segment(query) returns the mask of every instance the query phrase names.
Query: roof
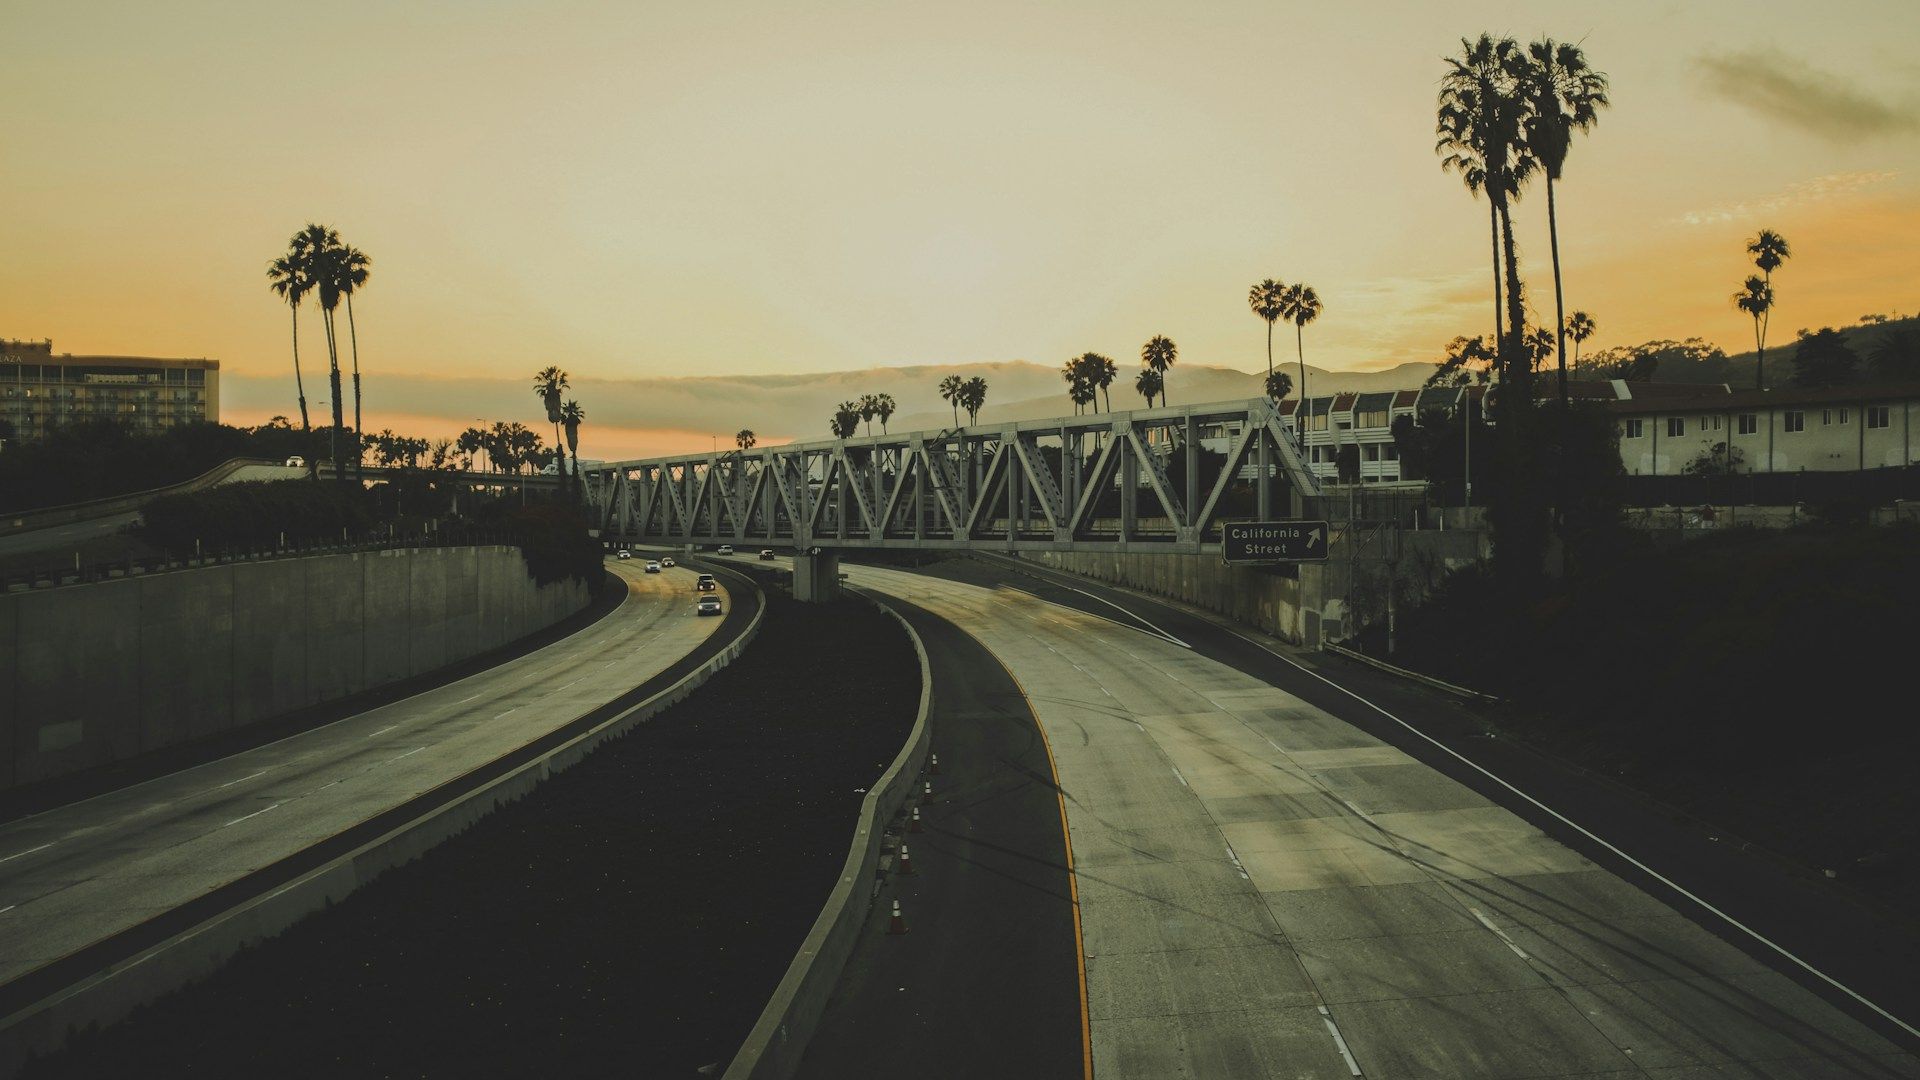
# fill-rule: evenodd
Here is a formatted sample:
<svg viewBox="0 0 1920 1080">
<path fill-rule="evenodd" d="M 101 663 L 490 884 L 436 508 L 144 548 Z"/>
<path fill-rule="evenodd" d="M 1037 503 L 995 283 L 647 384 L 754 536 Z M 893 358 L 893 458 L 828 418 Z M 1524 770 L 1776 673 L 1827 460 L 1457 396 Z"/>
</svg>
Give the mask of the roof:
<svg viewBox="0 0 1920 1080">
<path fill-rule="evenodd" d="M 1920 399 L 1920 382 L 1907 381 L 1898 383 L 1856 384 L 1834 387 L 1808 388 L 1784 387 L 1765 390 L 1728 391 L 1724 386 L 1714 387 L 1719 392 L 1702 395 L 1637 398 L 1609 403 L 1609 411 L 1625 415 L 1692 412 L 1704 410 L 1721 412 L 1748 409 L 1780 408 L 1801 405 L 1845 404 Z"/>
<path fill-rule="evenodd" d="M 1396 395 L 1394 391 L 1364 393 L 1357 395 L 1357 400 L 1354 405 L 1355 411 L 1383 411 L 1389 409 L 1392 405 Z"/>
<path fill-rule="evenodd" d="M 1394 392 L 1392 408 L 1412 408 L 1416 403 L 1421 391 L 1415 390 L 1402 390 Z"/>
</svg>

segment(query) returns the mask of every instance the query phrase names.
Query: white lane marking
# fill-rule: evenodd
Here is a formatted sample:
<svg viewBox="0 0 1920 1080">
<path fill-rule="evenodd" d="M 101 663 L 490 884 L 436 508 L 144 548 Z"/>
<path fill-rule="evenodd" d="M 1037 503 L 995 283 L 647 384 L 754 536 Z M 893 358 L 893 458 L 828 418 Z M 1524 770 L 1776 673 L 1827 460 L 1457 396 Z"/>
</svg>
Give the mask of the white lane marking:
<svg viewBox="0 0 1920 1080">
<path fill-rule="evenodd" d="M 1524 961 L 1531 960 L 1530 956 L 1484 914 L 1477 908 L 1469 907 L 1470 913 L 1474 915 L 1478 921 L 1501 940 L 1512 951 Z"/>
<path fill-rule="evenodd" d="M 1328 1030 L 1352 1077 L 1360 1077 L 1364 1075 L 1351 1053 L 1338 1027 L 1326 1006 L 1321 1004 L 1319 1011 Z"/>
<path fill-rule="evenodd" d="M 247 815 L 232 820 L 225 823 L 222 828 L 228 827 L 258 816 L 278 807 L 281 803 L 276 803 L 263 809 Z"/>
<path fill-rule="evenodd" d="M 1352 813 L 1371 824 L 1373 820 L 1368 814 L 1350 801 L 1343 797 L 1339 799 Z"/>
<path fill-rule="evenodd" d="M 400 726 L 396 724 L 382 728 L 370 734 L 365 738 L 373 738 L 392 730 Z"/>
<path fill-rule="evenodd" d="M 27 849 L 5 857 L 0 857 L 0 863 L 2 863 L 34 853 L 52 847 L 57 841 L 43 844 L 33 848 Z"/>
<path fill-rule="evenodd" d="M 0 915 L 13 910 L 18 906 L 10 904 L 0 909 Z"/>
<path fill-rule="evenodd" d="M 1850 998 L 1912 1036 L 1920 1037 L 1920 1028 L 1908 1023 L 1812 964 L 1653 868 L 1401 718 L 1362 696 L 1235 628 L 1216 623 L 1224 629 L 1377 712 L 1628 863 Z"/>
<path fill-rule="evenodd" d="M 502 719 L 514 712 L 519 710 L 520 706 L 517 706 L 500 714 L 496 715 L 495 720 Z"/>
<path fill-rule="evenodd" d="M 1183 787 L 1190 787 L 1190 785 L 1178 768 L 1170 765 L 1169 767 L 1178 780 L 1182 783 Z"/>
<path fill-rule="evenodd" d="M 420 746 L 392 758 L 387 759 L 382 763 L 390 763 L 413 755 L 426 749 L 426 746 Z"/>
<path fill-rule="evenodd" d="M 218 785 L 214 790 L 220 790 L 258 777 L 271 770 L 261 770 L 261 771 Z"/>
<path fill-rule="evenodd" d="M 1230 843 L 1225 844 L 1228 856 L 1233 865 L 1243 879 L 1250 880 L 1249 876 Z"/>
<path fill-rule="evenodd" d="M 462 699 L 455 704 L 463 704 L 477 699 L 483 695 L 484 691 L 481 692 Z"/>
<path fill-rule="evenodd" d="M 1147 731 L 1141 723 L 1135 720 L 1131 721 L 1137 729 L 1144 733 Z"/>
</svg>

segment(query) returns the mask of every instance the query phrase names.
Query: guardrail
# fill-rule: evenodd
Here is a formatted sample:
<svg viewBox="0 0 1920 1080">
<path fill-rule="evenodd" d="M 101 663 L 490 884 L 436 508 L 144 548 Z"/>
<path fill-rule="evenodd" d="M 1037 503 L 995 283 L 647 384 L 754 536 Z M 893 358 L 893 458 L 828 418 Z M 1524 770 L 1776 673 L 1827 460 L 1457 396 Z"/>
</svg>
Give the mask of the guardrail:
<svg viewBox="0 0 1920 1080">
<path fill-rule="evenodd" d="M 810 931 L 748 1037 L 727 1068 L 723 1080 L 784 1080 L 793 1076 L 850 956 L 855 951 L 874 893 L 873 883 L 882 851 L 886 825 L 900 813 L 926 763 L 930 747 L 931 671 L 924 643 L 903 616 L 874 595 L 858 588 L 849 591 L 897 620 L 912 642 L 920 665 L 921 691 L 916 720 L 904 748 L 863 800 L 861 813 L 842 873 Z"/>
<path fill-rule="evenodd" d="M 165 555 L 50 566 L 0 573 L 0 593 L 77 585 L 115 579 L 233 563 L 406 548 L 507 544 L 519 542 L 511 535 L 501 531 L 458 527 L 450 527 L 423 533 L 410 533 L 379 537 L 363 537 L 331 542 L 295 543 L 268 548 L 220 548 L 191 558 Z"/>
</svg>

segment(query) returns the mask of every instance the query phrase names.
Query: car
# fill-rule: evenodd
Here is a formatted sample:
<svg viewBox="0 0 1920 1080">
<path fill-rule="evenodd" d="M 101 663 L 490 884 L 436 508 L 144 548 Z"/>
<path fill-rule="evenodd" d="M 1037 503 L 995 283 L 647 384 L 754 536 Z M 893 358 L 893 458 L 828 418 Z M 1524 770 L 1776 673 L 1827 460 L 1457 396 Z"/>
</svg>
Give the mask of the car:
<svg viewBox="0 0 1920 1080">
<path fill-rule="evenodd" d="M 296 455 L 287 458 L 285 462 L 285 467 L 303 468 L 307 465 L 304 457 Z"/>
<path fill-rule="evenodd" d="M 734 549 L 731 545 L 723 544 L 717 548 L 717 555 L 734 555 Z"/>
<path fill-rule="evenodd" d="M 713 575 L 708 573 L 703 573 L 698 575 L 695 587 L 698 592 L 712 592 L 717 590 L 717 583 Z"/>
<path fill-rule="evenodd" d="M 662 569 L 660 562 L 656 560 L 649 560 L 645 566 L 645 573 L 652 574 L 660 573 Z"/>
<path fill-rule="evenodd" d="M 773 549 L 761 549 L 758 557 L 760 561 L 773 561 L 775 558 L 775 553 Z"/>
<path fill-rule="evenodd" d="M 623 549 L 617 552 L 616 558 L 620 560 L 628 560 L 632 558 L 632 555 L 630 551 Z"/>
<path fill-rule="evenodd" d="M 663 556 L 659 561 L 663 567 L 667 567 L 670 568 L 676 565 L 675 562 L 671 556 Z"/>
<path fill-rule="evenodd" d="M 696 606 L 697 616 L 723 615 L 723 607 L 721 599 L 717 596 L 704 596 L 699 599 Z"/>
</svg>

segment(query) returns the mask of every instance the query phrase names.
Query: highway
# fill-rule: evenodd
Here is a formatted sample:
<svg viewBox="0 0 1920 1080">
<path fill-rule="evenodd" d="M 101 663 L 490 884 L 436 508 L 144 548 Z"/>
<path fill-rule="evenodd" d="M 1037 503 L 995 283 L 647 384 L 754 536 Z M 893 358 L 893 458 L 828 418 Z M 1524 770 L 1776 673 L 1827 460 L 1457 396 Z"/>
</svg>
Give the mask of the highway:
<svg viewBox="0 0 1920 1080">
<path fill-rule="evenodd" d="M 681 568 L 645 575 L 638 562 L 608 563 L 628 587 L 627 597 L 610 615 L 559 641 L 480 673 L 249 751 L 0 825 L 0 1017 L 69 981 L 49 973 L 72 964 L 76 954 L 143 926 L 500 758 L 605 705 L 681 661 L 730 620 L 695 616 L 694 571 Z"/>
<path fill-rule="evenodd" d="M 1092 1072 L 1103 1079 L 1172 1076 L 1431 1077 L 1918 1077 L 1920 1061 L 1765 962 L 1436 768 L 1299 694 L 1215 657 L 1223 630 L 1111 592 L 993 572 L 962 580 L 847 564 L 850 583 L 897 598 L 951 623 L 985 648 L 978 677 L 999 666 L 1018 686 L 1051 747 L 1070 838 Z M 919 990 L 925 1016 L 961 1014 L 980 989 L 968 978 L 965 945 L 945 948 L 946 968 L 893 987 L 885 951 L 907 940 L 869 934 L 848 969 L 838 1002 Z M 915 1025 L 916 1046 L 899 1046 L 882 1024 L 863 1028 L 844 1013 L 824 1021 L 823 1054 L 871 1038 L 876 1058 L 923 1063 L 945 1076 L 943 1044 L 979 1036 L 965 1020 Z M 1047 1008 L 1078 973 L 1046 963 L 1000 991 Z M 909 935 L 985 933 L 957 915 L 949 928 L 922 917 Z M 941 854 L 930 843 L 921 873 L 931 879 Z M 941 998 L 943 982 L 970 988 Z"/>
</svg>

